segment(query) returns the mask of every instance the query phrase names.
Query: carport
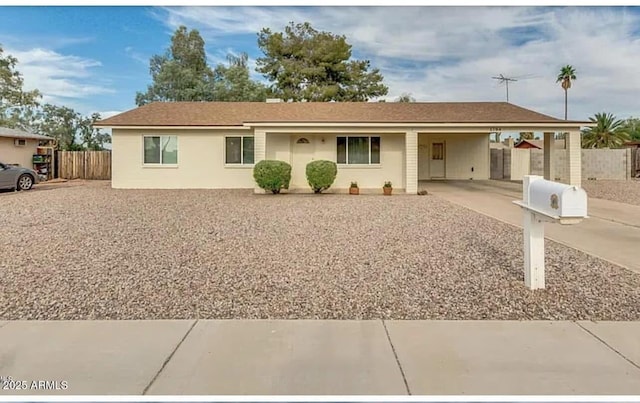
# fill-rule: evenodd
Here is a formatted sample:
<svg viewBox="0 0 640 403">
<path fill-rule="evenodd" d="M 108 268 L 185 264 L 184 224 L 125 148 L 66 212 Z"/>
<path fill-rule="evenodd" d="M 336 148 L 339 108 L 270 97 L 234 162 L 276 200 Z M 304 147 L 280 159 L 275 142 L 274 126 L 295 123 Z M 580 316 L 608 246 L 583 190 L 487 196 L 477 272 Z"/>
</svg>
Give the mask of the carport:
<svg viewBox="0 0 640 403">
<path fill-rule="evenodd" d="M 528 121 L 507 121 L 464 125 L 458 124 L 445 124 L 428 128 L 421 128 L 418 132 L 415 150 L 417 162 L 417 172 L 415 176 L 408 174 L 406 178 L 417 177 L 418 181 L 444 179 L 485 180 L 489 179 L 490 163 L 490 155 L 489 138 L 492 132 L 544 132 L 544 178 L 553 180 L 555 176 L 554 158 L 556 133 L 565 133 L 567 156 L 566 160 L 567 184 L 581 186 L 581 127 L 590 125 L 590 122 L 565 121 L 545 117 L 555 123 Z M 407 160 L 410 161 L 412 148 L 407 145 Z M 408 163 L 407 170 L 411 168 Z"/>
</svg>

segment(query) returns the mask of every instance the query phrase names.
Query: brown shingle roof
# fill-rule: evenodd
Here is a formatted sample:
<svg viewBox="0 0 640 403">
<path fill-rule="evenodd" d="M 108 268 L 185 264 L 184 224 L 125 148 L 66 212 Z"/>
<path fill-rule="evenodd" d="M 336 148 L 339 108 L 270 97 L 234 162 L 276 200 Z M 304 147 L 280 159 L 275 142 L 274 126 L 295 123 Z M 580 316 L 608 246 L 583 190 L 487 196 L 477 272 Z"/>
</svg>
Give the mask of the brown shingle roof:
<svg viewBox="0 0 640 403">
<path fill-rule="evenodd" d="M 527 143 L 534 147 L 538 149 L 542 149 L 544 146 L 544 141 L 542 140 L 534 140 L 525 139 L 521 140 L 515 144 L 515 147 L 518 148 L 525 143 Z"/>
<path fill-rule="evenodd" d="M 156 102 L 120 114 L 98 122 L 102 126 L 238 126 L 244 123 L 259 122 L 308 122 L 327 123 L 331 122 L 344 123 L 364 122 L 371 123 L 569 123 L 564 121 L 504 102 L 460 102 L 426 103 L 320 102 L 294 103 L 238 102 Z"/>
<path fill-rule="evenodd" d="M 515 144 L 515 147 L 519 147 L 522 143 L 528 143 L 539 149 L 543 149 L 544 147 L 544 140 L 534 140 L 524 139 Z M 555 139 L 554 143 L 554 147 L 557 148 L 565 148 L 565 140 L 563 139 Z"/>
</svg>

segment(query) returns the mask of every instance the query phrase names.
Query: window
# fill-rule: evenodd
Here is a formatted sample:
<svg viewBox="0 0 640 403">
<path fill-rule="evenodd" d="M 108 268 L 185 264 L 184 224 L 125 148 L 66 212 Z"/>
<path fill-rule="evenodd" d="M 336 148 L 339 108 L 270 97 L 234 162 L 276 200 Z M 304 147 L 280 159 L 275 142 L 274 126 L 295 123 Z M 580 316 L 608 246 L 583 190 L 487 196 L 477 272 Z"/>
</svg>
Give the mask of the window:
<svg viewBox="0 0 640 403">
<path fill-rule="evenodd" d="M 432 143 L 432 160 L 444 160 L 444 144 L 442 143 Z"/>
<path fill-rule="evenodd" d="M 368 136 L 344 136 L 342 137 L 337 137 L 337 164 L 380 164 L 380 137 Z"/>
<path fill-rule="evenodd" d="M 250 136 L 238 136 L 236 137 L 225 137 L 225 164 L 254 164 L 254 137 Z"/>
<path fill-rule="evenodd" d="M 144 164 L 177 164 L 177 136 L 144 136 Z"/>
<path fill-rule="evenodd" d="M 17 146 L 25 146 L 26 144 L 26 139 L 15 139 L 14 141 L 14 145 Z"/>
</svg>

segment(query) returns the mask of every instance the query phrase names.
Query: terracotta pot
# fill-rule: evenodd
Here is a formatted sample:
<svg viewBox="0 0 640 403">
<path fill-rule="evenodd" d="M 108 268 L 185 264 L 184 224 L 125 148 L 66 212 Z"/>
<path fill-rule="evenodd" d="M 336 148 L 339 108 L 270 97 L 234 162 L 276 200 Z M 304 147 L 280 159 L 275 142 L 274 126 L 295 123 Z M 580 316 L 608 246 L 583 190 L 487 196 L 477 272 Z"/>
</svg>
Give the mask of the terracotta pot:
<svg viewBox="0 0 640 403">
<path fill-rule="evenodd" d="M 391 195 L 392 193 L 393 188 L 391 187 L 383 187 L 384 196 L 385 195 Z"/>
<path fill-rule="evenodd" d="M 352 195 L 359 195 L 359 188 L 357 187 L 350 187 L 349 190 L 349 194 Z"/>
</svg>

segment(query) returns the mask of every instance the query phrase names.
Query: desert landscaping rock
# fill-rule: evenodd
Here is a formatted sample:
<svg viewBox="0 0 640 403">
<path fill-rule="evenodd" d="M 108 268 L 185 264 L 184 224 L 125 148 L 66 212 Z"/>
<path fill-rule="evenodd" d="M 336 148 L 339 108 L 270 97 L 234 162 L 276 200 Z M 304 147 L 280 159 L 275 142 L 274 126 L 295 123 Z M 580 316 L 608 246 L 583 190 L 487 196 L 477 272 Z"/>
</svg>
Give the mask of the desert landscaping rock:
<svg viewBox="0 0 640 403">
<path fill-rule="evenodd" d="M 640 205 L 640 179 L 633 179 L 628 181 L 616 180 L 609 180 L 583 181 L 582 186 L 588 194 L 589 197 L 600 198 L 629 204 Z"/>
<path fill-rule="evenodd" d="M 254 195 L 251 190 L 115 190 L 106 182 L 87 182 L 79 186 L 64 186 L 40 192 L 0 193 L 0 320 L 27 319 L 313 318 L 334 319 L 499 319 L 640 320 L 640 276 L 631 272 L 556 243 L 547 241 L 547 289 L 533 292 L 523 287 L 522 230 L 447 202 L 437 197 L 363 195 L 357 196 L 322 194 Z"/>
</svg>

